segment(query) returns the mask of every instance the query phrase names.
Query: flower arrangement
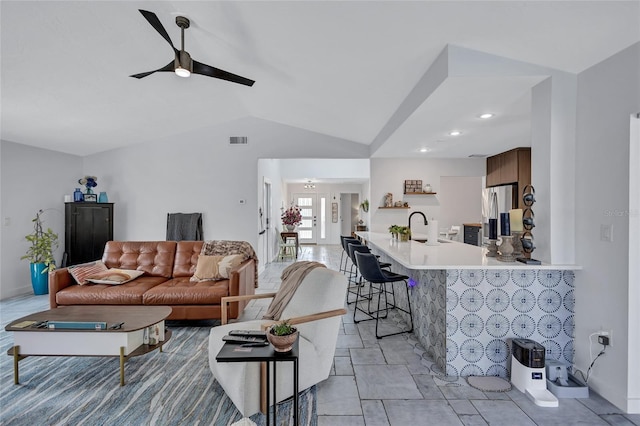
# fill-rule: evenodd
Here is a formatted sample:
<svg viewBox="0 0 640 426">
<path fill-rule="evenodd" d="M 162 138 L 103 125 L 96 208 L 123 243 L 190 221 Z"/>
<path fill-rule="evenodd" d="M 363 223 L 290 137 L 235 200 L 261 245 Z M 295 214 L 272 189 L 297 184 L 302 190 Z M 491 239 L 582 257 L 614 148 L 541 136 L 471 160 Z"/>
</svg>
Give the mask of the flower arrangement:
<svg viewBox="0 0 640 426">
<path fill-rule="evenodd" d="M 292 205 L 282 213 L 281 218 L 283 224 L 288 225 L 300 225 L 302 222 L 302 215 L 298 206 Z"/>
<path fill-rule="evenodd" d="M 97 177 L 93 176 L 88 176 L 88 175 L 78 180 L 78 183 L 85 186 L 87 190 L 87 194 L 92 193 L 92 188 L 96 187 L 97 185 Z"/>
</svg>

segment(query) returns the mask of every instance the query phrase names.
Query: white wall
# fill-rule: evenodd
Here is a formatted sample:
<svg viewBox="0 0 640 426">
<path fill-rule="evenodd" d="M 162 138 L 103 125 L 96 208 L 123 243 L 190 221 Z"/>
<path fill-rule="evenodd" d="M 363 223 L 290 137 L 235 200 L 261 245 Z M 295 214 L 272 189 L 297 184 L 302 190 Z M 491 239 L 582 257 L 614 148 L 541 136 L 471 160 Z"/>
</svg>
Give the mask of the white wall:
<svg viewBox="0 0 640 426">
<path fill-rule="evenodd" d="M 261 260 L 258 265 L 259 269 L 259 273 L 263 271 L 266 263 L 270 262 L 277 254 L 279 236 L 276 232 L 275 226 L 279 227 L 281 211 L 279 207 L 282 205 L 284 198 L 282 191 L 282 179 L 280 173 L 280 160 L 274 159 L 260 159 L 258 162 L 258 198 L 257 200 L 259 208 L 263 208 L 263 213 L 262 224 L 258 215 L 259 230 L 265 229 L 265 233 L 258 236 L 258 241 L 256 251 Z M 264 185 L 265 181 L 271 183 L 271 200 L 270 223 L 267 225 L 267 214 L 264 195 Z"/>
<path fill-rule="evenodd" d="M 640 379 L 640 363 L 637 359 L 638 348 L 640 348 L 640 271 L 640 237 L 640 188 L 640 112 L 631 118 L 630 133 L 630 151 L 629 162 L 630 168 L 629 191 L 629 235 L 636 238 L 629 238 L 629 283 L 628 320 L 629 334 L 628 377 Z M 640 396 L 640 380 L 629 380 L 628 387 L 628 407 L 635 412 L 640 412 L 639 402 Z"/>
<path fill-rule="evenodd" d="M 463 241 L 463 223 L 482 223 L 482 205 L 483 183 L 483 177 L 479 176 L 464 177 L 456 176 L 442 176 L 440 180 L 440 191 L 438 197 L 441 205 L 440 212 L 440 219 L 438 223 L 440 229 L 450 229 L 452 225 L 461 226 L 461 231 L 455 238 L 456 240 Z"/>
<path fill-rule="evenodd" d="M 629 363 L 638 363 L 640 348 L 638 343 L 639 323 L 629 324 L 629 307 L 635 305 L 636 310 L 640 305 L 640 301 L 630 301 L 631 294 L 638 298 L 638 282 L 629 280 L 629 203 L 630 116 L 640 111 L 640 42 L 578 75 L 576 170 L 576 261 L 585 268 L 576 275 L 575 364 L 585 372 L 590 362 L 588 335 L 600 329 L 613 330 L 612 345 L 596 363 L 589 382 L 590 386 L 604 397 L 621 408 L 630 412 L 640 413 L 640 378 L 637 368 L 629 370 Z M 600 239 L 600 226 L 613 224 L 613 241 L 605 242 Z M 639 259 L 631 259 L 636 265 Z"/>
<path fill-rule="evenodd" d="M 20 260 L 30 245 L 23 237 L 33 230 L 32 220 L 39 209 L 45 210 L 43 217 L 46 226 L 51 228 L 59 237 L 60 246 L 55 253 L 55 260 L 60 264 L 64 248 L 64 195 L 73 193 L 74 188 L 80 186 L 77 182 L 83 175 L 82 158 L 75 156 L 14 143 L 2 140 L 0 144 L 1 180 L 1 208 L 0 243 L 2 255 L 0 259 L 0 299 L 3 299 L 32 292 L 28 260 Z M 98 178 L 98 190 L 102 187 L 103 182 Z"/>
<path fill-rule="evenodd" d="M 351 179 L 360 180 L 369 180 L 369 159 L 326 159 L 322 158 L 313 160 L 303 159 L 282 159 L 280 162 L 280 172 L 283 179 L 334 179 L 339 178 L 347 181 Z"/>
<path fill-rule="evenodd" d="M 110 200 L 115 202 L 115 239 L 140 240 L 164 240 L 166 236 L 166 215 L 170 212 L 203 212 L 204 239 L 228 239 L 249 241 L 256 250 L 258 239 L 258 158 L 350 158 L 365 157 L 368 151 L 364 145 L 254 118 L 244 118 L 220 125 L 192 131 L 180 136 L 140 144 L 87 157 L 83 169 L 106 181 Z M 249 143 L 245 145 L 229 145 L 230 135 L 247 135 Z"/>
<path fill-rule="evenodd" d="M 485 158 L 459 159 L 383 159 L 376 158 L 371 160 L 370 200 L 370 230 L 377 232 L 388 232 L 388 227 L 393 224 L 406 225 L 411 212 L 418 211 L 424 212 L 428 219 L 435 218 L 441 224 L 448 220 L 441 215 L 440 195 L 404 195 L 404 180 L 422 180 L 423 186 L 430 182 L 433 193 L 441 191 L 440 180 L 442 176 L 481 177 L 485 175 L 486 163 Z M 377 208 L 384 205 L 384 197 L 387 192 L 393 193 L 393 201 L 409 202 L 410 209 L 381 209 Z M 417 233 L 426 233 L 426 227 L 415 217 L 412 223 L 412 230 Z M 478 206 L 478 222 L 481 214 L 481 202 Z M 480 191 L 477 197 L 482 197 Z"/>
</svg>

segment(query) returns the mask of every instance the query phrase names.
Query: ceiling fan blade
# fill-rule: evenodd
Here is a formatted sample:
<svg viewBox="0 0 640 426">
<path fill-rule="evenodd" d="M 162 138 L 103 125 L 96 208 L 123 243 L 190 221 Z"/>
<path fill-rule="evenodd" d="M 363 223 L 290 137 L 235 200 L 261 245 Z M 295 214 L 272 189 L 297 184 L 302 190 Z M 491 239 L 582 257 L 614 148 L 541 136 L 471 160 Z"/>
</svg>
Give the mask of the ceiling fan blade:
<svg viewBox="0 0 640 426">
<path fill-rule="evenodd" d="M 211 77 L 217 78 L 244 85 L 251 86 L 256 82 L 254 81 L 232 73 L 201 63 L 197 61 L 193 60 L 193 73 Z"/>
<path fill-rule="evenodd" d="M 140 12 L 145 18 L 160 35 L 170 44 L 174 51 L 177 51 L 172 42 L 167 32 L 164 27 L 155 13 L 145 10 L 139 9 Z"/>
<path fill-rule="evenodd" d="M 163 67 L 159 69 L 152 71 L 131 75 L 130 77 L 133 77 L 139 79 L 143 78 L 156 72 L 166 72 L 168 71 L 173 72 L 174 70 L 175 63 L 176 62 L 172 61 L 170 63 Z"/>
</svg>

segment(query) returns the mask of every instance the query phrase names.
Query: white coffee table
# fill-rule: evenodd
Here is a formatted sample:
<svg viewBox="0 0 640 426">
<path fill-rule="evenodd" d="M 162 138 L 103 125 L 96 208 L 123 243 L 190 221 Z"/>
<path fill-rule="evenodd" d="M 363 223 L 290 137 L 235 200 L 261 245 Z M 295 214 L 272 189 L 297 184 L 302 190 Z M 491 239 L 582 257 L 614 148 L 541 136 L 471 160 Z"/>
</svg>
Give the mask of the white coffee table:
<svg viewBox="0 0 640 426">
<path fill-rule="evenodd" d="M 171 314 L 172 308 L 165 306 L 91 306 L 61 307 L 28 315 L 12 322 L 4 329 L 14 333 L 14 346 L 6 352 L 14 358 L 14 383 L 19 385 L 19 361 L 29 356 L 116 356 L 120 358 L 120 385 L 124 387 L 124 365 L 128 358 L 145 354 L 157 349 L 162 350 L 162 346 L 171 338 L 171 330 L 165 330 L 164 320 Z M 101 321 L 107 323 L 107 330 L 48 329 L 25 325 L 31 322 L 38 323 L 43 321 L 73 321 L 78 322 Z M 144 344 L 145 332 L 151 327 L 160 331 L 160 338 L 157 344 Z M 112 329 L 108 327 L 122 323 L 120 328 Z"/>
</svg>

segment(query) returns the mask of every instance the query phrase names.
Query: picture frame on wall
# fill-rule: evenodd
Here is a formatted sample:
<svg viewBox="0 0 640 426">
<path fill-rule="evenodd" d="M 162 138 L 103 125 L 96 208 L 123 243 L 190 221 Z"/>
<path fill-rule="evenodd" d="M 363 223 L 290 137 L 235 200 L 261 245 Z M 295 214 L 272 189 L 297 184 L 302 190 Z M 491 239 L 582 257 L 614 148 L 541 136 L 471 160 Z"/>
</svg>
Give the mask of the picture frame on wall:
<svg viewBox="0 0 640 426">
<path fill-rule="evenodd" d="M 338 203 L 334 202 L 333 202 L 331 207 L 332 209 L 332 223 L 337 223 L 338 221 Z"/>
<path fill-rule="evenodd" d="M 97 194 L 84 194 L 84 202 L 97 202 Z"/>
</svg>

